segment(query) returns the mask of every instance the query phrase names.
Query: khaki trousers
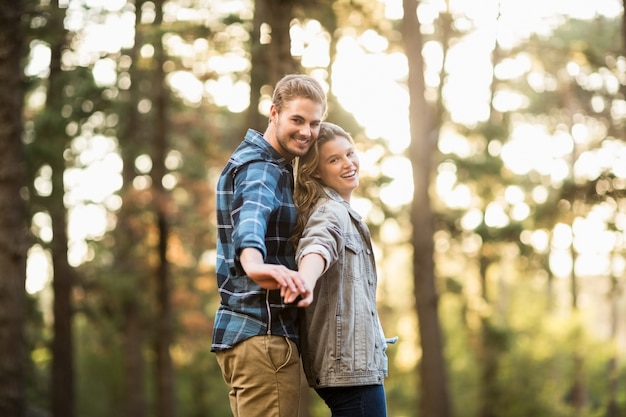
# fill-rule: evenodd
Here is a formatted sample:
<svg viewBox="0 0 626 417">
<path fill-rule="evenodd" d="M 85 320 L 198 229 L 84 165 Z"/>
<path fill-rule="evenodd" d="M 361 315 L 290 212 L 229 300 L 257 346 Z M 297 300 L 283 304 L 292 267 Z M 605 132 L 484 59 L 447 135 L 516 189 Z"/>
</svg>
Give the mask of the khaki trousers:
<svg viewBox="0 0 626 417">
<path fill-rule="evenodd" d="M 227 350 L 216 352 L 216 356 L 225 381 L 230 387 L 229 397 L 231 409 L 235 417 L 297 417 L 300 403 L 300 388 L 301 364 L 297 347 L 295 343 L 287 338 L 282 336 L 263 335 L 250 338 Z"/>
</svg>

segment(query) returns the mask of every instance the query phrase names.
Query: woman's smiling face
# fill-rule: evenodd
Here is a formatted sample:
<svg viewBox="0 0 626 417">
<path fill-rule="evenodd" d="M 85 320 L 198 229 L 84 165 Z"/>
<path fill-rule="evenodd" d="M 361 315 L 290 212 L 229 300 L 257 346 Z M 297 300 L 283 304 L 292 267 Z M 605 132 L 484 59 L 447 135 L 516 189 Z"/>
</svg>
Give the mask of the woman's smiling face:
<svg viewBox="0 0 626 417">
<path fill-rule="evenodd" d="M 357 188 L 359 184 L 359 160 L 353 144 L 348 138 L 341 136 L 336 136 L 335 138 L 325 141 L 319 148 L 319 163 L 314 175 L 314 177 L 320 179 L 322 183 L 336 191 L 345 200 L 349 202 L 353 190 Z"/>
</svg>

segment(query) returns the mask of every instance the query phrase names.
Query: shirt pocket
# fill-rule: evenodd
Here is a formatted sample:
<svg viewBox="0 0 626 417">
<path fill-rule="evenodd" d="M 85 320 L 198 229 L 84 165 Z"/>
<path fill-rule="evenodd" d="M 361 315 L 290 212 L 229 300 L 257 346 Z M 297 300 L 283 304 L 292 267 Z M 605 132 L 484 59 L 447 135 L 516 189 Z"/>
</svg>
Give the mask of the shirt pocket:
<svg viewBox="0 0 626 417">
<path fill-rule="evenodd" d="M 362 269 L 363 263 L 360 259 L 363 253 L 363 242 L 358 234 L 347 234 L 345 237 L 345 264 L 344 266 L 346 275 L 355 282 L 363 278 L 363 273 Z"/>
</svg>

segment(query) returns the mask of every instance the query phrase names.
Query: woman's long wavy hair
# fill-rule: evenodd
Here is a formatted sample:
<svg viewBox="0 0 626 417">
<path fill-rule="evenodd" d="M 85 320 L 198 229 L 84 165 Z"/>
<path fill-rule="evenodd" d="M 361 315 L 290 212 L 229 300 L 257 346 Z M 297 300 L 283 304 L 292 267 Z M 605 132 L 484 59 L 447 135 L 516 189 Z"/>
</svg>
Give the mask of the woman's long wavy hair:
<svg viewBox="0 0 626 417">
<path fill-rule="evenodd" d="M 293 236 L 294 243 L 296 244 L 300 238 L 315 204 L 319 198 L 325 196 L 324 187 L 323 183 L 319 178 L 315 178 L 314 175 L 319 165 L 319 149 L 325 143 L 338 137 L 346 137 L 350 142 L 354 143 L 353 139 L 349 133 L 339 126 L 328 122 L 322 122 L 317 139 L 307 154 L 298 158 L 296 162 L 295 186 L 293 198 L 297 209 L 297 218 Z"/>
</svg>

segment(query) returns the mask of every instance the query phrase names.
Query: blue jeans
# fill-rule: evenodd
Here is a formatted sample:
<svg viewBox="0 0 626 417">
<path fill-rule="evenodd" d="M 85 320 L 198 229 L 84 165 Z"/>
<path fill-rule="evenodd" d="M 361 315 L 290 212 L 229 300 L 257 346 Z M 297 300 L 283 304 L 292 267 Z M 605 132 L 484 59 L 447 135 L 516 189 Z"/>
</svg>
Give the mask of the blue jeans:
<svg viewBox="0 0 626 417">
<path fill-rule="evenodd" d="M 323 399 L 330 409 L 333 417 L 387 417 L 384 385 L 369 385 L 367 386 L 331 387 L 315 389 L 319 396 Z"/>
</svg>

